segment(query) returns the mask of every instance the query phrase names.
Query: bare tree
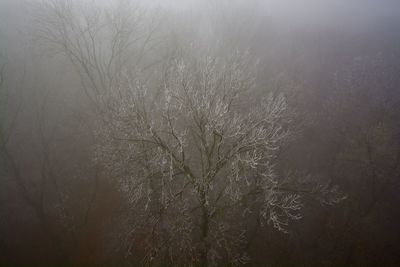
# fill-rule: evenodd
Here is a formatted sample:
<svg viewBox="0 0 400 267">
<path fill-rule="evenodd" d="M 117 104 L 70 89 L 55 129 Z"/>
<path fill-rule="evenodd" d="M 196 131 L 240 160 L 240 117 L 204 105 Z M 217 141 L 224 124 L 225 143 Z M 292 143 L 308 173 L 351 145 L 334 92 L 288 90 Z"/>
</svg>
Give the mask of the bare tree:
<svg viewBox="0 0 400 267">
<path fill-rule="evenodd" d="M 40 40 L 46 41 L 55 52 L 64 54 L 72 63 L 80 77 L 84 92 L 97 105 L 101 100 L 101 96 L 117 84 L 121 74 L 128 67 L 137 68 L 143 62 L 148 51 L 154 49 L 156 33 L 159 23 L 155 15 L 149 16 L 147 10 L 134 2 L 122 0 L 110 6 L 95 5 L 83 2 L 71 0 L 50 0 L 42 2 L 36 7 L 35 18 L 36 25 L 35 30 Z"/>
<path fill-rule="evenodd" d="M 335 79 L 335 87 L 327 101 L 325 114 L 331 125 L 338 125 L 335 132 L 339 153 L 333 153 L 335 164 L 343 171 L 340 178 L 345 185 L 352 200 L 344 207 L 345 219 L 339 236 L 334 247 L 339 251 L 343 251 L 343 246 L 338 244 L 345 238 L 349 240 L 343 254 L 343 264 L 353 264 L 357 250 L 365 249 L 369 246 L 376 246 L 375 241 L 371 244 L 365 241 L 360 242 L 360 236 L 368 236 L 370 224 L 374 217 L 381 216 L 383 203 L 389 202 L 399 184 L 400 159 L 399 140 L 400 131 L 398 122 L 399 102 L 397 94 L 399 79 L 397 74 L 399 70 L 393 55 L 387 55 L 380 53 L 372 57 L 356 57 L 349 66 L 337 72 Z"/>
<path fill-rule="evenodd" d="M 146 260 L 150 263 L 160 256 L 174 264 L 197 264 L 204 266 L 217 263 L 222 259 L 238 264 L 245 262 L 246 258 L 240 251 L 245 242 L 246 234 L 241 227 L 237 227 L 246 215 L 256 205 L 260 206 L 261 217 L 276 228 L 284 232 L 290 220 L 301 218 L 300 210 L 302 206 L 300 194 L 304 192 L 328 191 L 327 188 L 315 187 L 303 191 L 293 182 L 279 177 L 274 169 L 274 159 L 281 145 L 290 134 L 290 116 L 283 94 L 269 95 L 265 98 L 253 101 L 250 94 L 254 79 L 246 57 L 236 54 L 225 59 L 214 57 L 202 57 L 186 60 L 182 58 L 173 59 L 165 72 L 161 88 L 152 91 L 138 80 L 125 79 L 118 87 L 114 88 L 108 100 L 108 113 L 105 120 L 99 127 L 96 159 L 105 165 L 110 176 L 118 178 L 121 190 L 125 192 L 131 203 L 145 211 L 157 200 L 160 206 L 150 222 L 152 230 Z"/>
<path fill-rule="evenodd" d="M 79 242 L 79 235 L 87 224 L 87 217 L 96 191 L 89 188 L 88 197 L 80 200 L 80 207 L 85 211 L 83 217 L 80 210 L 71 211 L 73 207 L 70 200 L 75 189 L 71 189 L 71 179 L 65 179 L 69 175 L 74 176 L 93 175 L 91 171 L 83 168 L 72 158 L 83 159 L 84 150 L 75 151 L 78 146 L 67 136 L 71 133 L 60 127 L 61 123 L 67 123 L 66 119 L 61 120 L 61 114 L 55 120 L 49 116 L 49 90 L 44 95 L 39 93 L 40 103 L 35 107 L 33 98 L 30 103 L 24 102 L 20 94 L 22 90 L 28 84 L 35 89 L 36 84 L 29 83 L 24 69 L 16 84 L 6 72 L 5 64 L 0 69 L 0 97 L 2 102 L 0 124 L 0 158 L 2 179 L 5 176 L 3 183 L 8 185 L 7 181 L 15 185 L 18 192 L 18 196 L 28 208 L 32 210 L 44 237 L 50 241 L 55 260 L 65 265 L 69 263 L 71 251 L 75 250 L 72 246 Z M 28 142 L 24 144 L 23 153 L 20 153 L 19 144 L 24 137 L 21 133 L 29 126 L 26 117 L 34 122 Z M 27 160 L 30 166 L 27 172 L 26 164 Z M 78 131 L 75 129 L 73 133 L 77 136 Z M 88 203 L 82 204 L 86 199 Z M 27 110 L 31 111 L 29 116 Z"/>
</svg>

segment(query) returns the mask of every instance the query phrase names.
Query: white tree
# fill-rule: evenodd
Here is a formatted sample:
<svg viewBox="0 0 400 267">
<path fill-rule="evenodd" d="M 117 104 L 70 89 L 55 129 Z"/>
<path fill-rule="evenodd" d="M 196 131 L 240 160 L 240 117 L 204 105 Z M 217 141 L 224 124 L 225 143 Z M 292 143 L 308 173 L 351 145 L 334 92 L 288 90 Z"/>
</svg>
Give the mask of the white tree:
<svg viewBox="0 0 400 267">
<path fill-rule="evenodd" d="M 99 125 L 96 159 L 104 164 L 110 176 L 118 178 L 121 190 L 126 193 L 131 203 L 138 209 L 149 212 L 153 203 L 158 202 L 158 207 L 151 221 L 146 221 L 146 227 L 152 229 L 148 244 L 148 256 L 146 260 L 150 262 L 159 257 L 165 257 L 175 264 L 189 265 L 194 264 L 205 266 L 216 263 L 223 258 L 240 265 L 246 258 L 240 252 L 247 233 L 235 232 L 235 228 L 254 205 L 260 205 L 262 218 L 284 232 L 290 219 L 299 219 L 302 205 L 300 197 L 301 192 L 329 191 L 323 187 L 314 187 L 301 190 L 287 179 L 280 179 L 274 169 L 274 159 L 281 145 L 290 134 L 290 114 L 283 94 L 270 94 L 262 99 L 251 100 L 251 91 L 254 81 L 248 58 L 242 55 L 236 54 L 226 59 L 215 57 L 201 57 L 189 59 L 172 59 L 165 73 L 161 87 L 156 90 L 147 87 L 138 80 L 124 79 L 108 96 L 107 114 Z"/>
</svg>

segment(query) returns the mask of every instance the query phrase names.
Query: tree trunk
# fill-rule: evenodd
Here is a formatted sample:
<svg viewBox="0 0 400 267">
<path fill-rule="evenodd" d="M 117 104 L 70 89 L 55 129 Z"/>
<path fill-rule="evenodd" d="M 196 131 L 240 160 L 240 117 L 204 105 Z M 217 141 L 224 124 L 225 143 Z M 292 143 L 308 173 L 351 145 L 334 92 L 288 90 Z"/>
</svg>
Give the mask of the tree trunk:
<svg viewBox="0 0 400 267">
<path fill-rule="evenodd" d="M 201 228 L 201 243 L 202 243 L 200 259 L 200 266 L 203 267 L 207 267 L 208 265 L 208 256 L 209 246 L 207 238 L 208 237 L 209 227 L 209 215 L 208 206 L 206 202 L 206 195 L 204 191 L 202 191 L 201 194 L 202 217 Z"/>
</svg>

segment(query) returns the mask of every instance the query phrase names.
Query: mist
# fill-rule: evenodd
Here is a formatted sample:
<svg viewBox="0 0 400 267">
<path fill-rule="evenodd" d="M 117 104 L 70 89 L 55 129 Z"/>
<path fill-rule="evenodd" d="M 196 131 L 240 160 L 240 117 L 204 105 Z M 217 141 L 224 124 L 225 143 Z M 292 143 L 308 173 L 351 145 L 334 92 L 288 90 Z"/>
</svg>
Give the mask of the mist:
<svg viewBox="0 0 400 267">
<path fill-rule="evenodd" d="M 0 266 L 370 266 L 398 266 L 400 242 L 399 184 L 400 170 L 400 1 L 354 0 L 345 1 L 315 0 L 284 1 L 272 0 L 185 0 L 0 0 Z"/>
</svg>

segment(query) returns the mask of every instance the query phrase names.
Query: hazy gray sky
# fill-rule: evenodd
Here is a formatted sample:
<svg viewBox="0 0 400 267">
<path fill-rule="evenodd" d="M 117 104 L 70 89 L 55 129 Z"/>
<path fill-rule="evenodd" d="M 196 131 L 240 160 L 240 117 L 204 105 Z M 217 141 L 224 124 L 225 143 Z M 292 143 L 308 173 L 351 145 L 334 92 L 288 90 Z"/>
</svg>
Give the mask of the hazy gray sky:
<svg viewBox="0 0 400 267">
<path fill-rule="evenodd" d="M 284 22 L 303 23 L 332 23 L 355 22 L 364 22 L 367 20 L 382 16 L 395 16 L 400 15 L 400 1 L 394 0 L 139 0 L 142 4 L 187 11 L 185 10 L 200 10 L 202 6 L 217 7 L 231 7 L 236 5 L 243 6 L 252 6 L 256 5 L 258 12 L 263 12 L 270 17 Z M 37 0 L 0 0 L 0 22 L 4 18 L 9 18 L 22 7 L 31 2 L 39 1 Z M 101 2 L 108 3 L 115 0 L 81 0 L 89 2 Z"/>
</svg>

